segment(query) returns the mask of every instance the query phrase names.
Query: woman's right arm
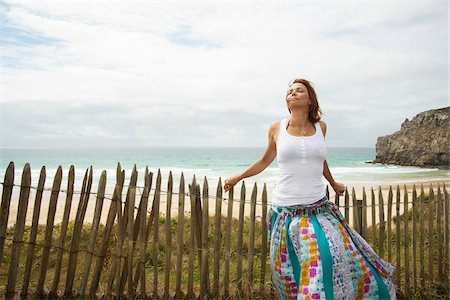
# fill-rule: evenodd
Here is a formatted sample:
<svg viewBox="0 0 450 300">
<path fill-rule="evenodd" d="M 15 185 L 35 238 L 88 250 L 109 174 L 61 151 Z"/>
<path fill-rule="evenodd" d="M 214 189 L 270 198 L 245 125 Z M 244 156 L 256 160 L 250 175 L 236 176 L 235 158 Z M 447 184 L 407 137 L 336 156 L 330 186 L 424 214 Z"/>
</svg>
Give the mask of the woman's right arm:
<svg viewBox="0 0 450 300">
<path fill-rule="evenodd" d="M 268 166 L 269 166 L 276 156 L 276 152 L 275 133 L 279 126 L 279 122 L 277 121 L 272 123 L 269 129 L 268 134 L 268 144 L 263 155 L 245 170 L 241 173 L 237 175 L 232 176 L 226 179 L 224 183 L 224 191 L 226 192 L 230 189 L 241 180 L 245 178 L 253 176 L 261 172 Z"/>
</svg>

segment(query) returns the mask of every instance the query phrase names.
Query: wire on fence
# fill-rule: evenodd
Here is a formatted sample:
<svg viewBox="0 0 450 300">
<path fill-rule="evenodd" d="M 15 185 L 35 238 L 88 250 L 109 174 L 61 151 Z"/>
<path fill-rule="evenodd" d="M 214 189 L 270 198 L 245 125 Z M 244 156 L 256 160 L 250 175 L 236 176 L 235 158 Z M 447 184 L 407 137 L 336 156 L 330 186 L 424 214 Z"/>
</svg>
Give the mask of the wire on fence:
<svg viewBox="0 0 450 300">
<path fill-rule="evenodd" d="M 369 203 L 363 206 L 361 205 L 354 205 L 350 204 L 346 206 L 347 205 L 337 205 L 341 208 L 364 207 L 377 207 L 381 205 L 379 203 L 373 204 Z M 33 186 L 23 186 L 19 184 L 12 184 L 12 186 L 19 187 L 24 187 L 33 189 L 38 191 L 38 188 Z M 187 197 L 190 197 L 190 194 L 187 192 L 183 193 L 175 192 L 171 192 L 172 195 L 179 195 L 183 194 Z M 138 186 L 134 186 L 138 191 L 138 196 L 142 196 L 142 191 L 140 190 L 146 187 Z M 115 201 L 114 199 L 106 196 L 107 195 L 114 195 L 111 193 L 105 194 L 103 198 L 111 201 Z M 160 193 L 164 195 L 168 195 L 169 191 L 159 190 Z M 223 197 L 219 197 L 223 202 L 228 203 L 229 199 Z M 60 189 L 55 192 L 60 192 L 67 193 L 67 190 Z M 73 194 L 82 194 L 82 191 L 73 191 Z M 207 198 L 210 200 L 215 200 L 218 198 L 209 196 Z M 48 191 L 52 191 L 52 188 L 44 188 L 41 190 Z M 256 201 L 256 205 L 262 205 L 262 201 Z M 251 200 L 245 200 L 244 203 L 251 204 Z M 94 192 L 90 192 L 90 195 L 98 195 L 98 193 Z M 409 201 L 405 202 L 412 205 L 415 202 Z M 127 202 L 121 199 L 120 203 L 124 204 Z M 400 203 L 401 204 L 406 204 L 402 201 L 400 202 L 395 202 L 394 204 Z M 156 188 L 150 188 L 150 191 L 156 191 Z M 160 199 L 160 202 L 165 203 L 164 199 Z M 234 201 L 240 201 L 240 199 L 231 199 Z M 123 187 L 130 187 L 130 185 L 123 185 Z M 1 185 L 5 185 L 4 182 L 0 182 Z M 134 209 L 139 209 L 136 205 Z M 146 211 L 150 213 L 152 211 L 148 210 Z M 362 199 L 356 199 L 359 201 Z M 386 204 L 382 205 L 386 207 Z M 339 197 L 344 197 L 343 195 Z M 420 198 L 420 195 L 417 196 Z M 203 194 L 201 197 L 203 198 Z"/>
</svg>

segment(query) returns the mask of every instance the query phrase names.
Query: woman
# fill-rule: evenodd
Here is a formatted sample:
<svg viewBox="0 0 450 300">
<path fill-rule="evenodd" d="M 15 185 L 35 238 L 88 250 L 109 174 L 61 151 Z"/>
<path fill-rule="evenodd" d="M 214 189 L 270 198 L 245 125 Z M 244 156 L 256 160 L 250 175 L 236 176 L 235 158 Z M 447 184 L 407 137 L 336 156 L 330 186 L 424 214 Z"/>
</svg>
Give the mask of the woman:
<svg viewBox="0 0 450 300">
<path fill-rule="evenodd" d="M 336 205 L 327 199 L 322 175 L 328 180 L 331 186 L 338 195 L 343 195 L 345 188 L 344 184 L 334 181 L 327 164 L 325 138 L 327 126 L 321 119 L 321 112 L 315 91 L 311 83 L 305 79 L 295 79 L 290 82 L 286 97 L 290 117 L 272 123 L 268 135 L 268 145 L 262 157 L 240 174 L 227 178 L 224 183 L 225 192 L 242 179 L 261 173 L 277 156 L 278 165 L 281 176 L 272 193 L 272 202 L 266 218 L 269 234 L 272 283 L 282 299 L 396 299 L 395 287 L 391 279 L 395 267 L 380 258 L 362 237 L 348 225 Z"/>
</svg>

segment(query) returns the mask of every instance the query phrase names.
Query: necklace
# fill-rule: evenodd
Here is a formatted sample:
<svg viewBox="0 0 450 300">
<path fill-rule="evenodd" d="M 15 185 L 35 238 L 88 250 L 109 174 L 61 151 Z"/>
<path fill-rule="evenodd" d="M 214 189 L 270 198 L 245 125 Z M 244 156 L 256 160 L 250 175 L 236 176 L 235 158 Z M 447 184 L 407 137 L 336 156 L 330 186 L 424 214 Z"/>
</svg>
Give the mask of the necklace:
<svg viewBox="0 0 450 300">
<path fill-rule="evenodd" d="M 304 126 L 304 127 L 300 129 L 300 131 L 302 135 L 306 135 L 306 126 Z M 288 128 L 290 124 L 290 119 L 288 122 L 287 128 Z"/>
</svg>

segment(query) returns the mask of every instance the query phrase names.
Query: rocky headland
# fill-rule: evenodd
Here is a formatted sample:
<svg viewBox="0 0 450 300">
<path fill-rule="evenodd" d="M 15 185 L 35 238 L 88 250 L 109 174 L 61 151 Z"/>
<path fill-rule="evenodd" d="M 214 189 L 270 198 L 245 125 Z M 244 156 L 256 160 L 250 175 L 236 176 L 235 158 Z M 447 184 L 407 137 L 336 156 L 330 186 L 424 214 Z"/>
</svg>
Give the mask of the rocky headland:
<svg viewBox="0 0 450 300">
<path fill-rule="evenodd" d="M 449 169 L 449 111 L 450 107 L 444 107 L 444 108 L 425 111 L 418 114 L 411 120 L 406 119 L 401 125 L 401 129 L 393 134 L 380 137 L 378 137 L 376 145 L 376 158 L 372 163 L 379 163 L 400 165 L 407 166 L 434 167 L 442 169 Z"/>
</svg>

